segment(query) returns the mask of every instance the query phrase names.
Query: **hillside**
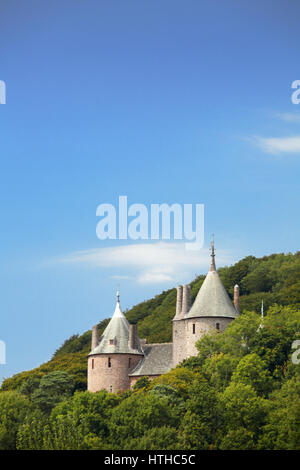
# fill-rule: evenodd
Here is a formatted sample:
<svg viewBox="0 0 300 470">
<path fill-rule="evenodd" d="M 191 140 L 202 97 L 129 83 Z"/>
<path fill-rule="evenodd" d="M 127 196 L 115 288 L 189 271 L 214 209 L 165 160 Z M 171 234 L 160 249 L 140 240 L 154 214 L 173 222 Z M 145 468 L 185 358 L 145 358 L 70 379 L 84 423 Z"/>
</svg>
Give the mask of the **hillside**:
<svg viewBox="0 0 300 470">
<path fill-rule="evenodd" d="M 260 312 L 262 299 L 264 303 L 266 312 L 271 305 L 278 304 L 284 306 L 290 305 L 300 308 L 300 252 L 293 254 L 274 254 L 260 258 L 249 256 L 241 260 L 232 266 L 218 269 L 219 275 L 231 299 L 233 294 L 233 285 L 239 284 L 241 297 L 240 301 L 241 313 L 248 311 Z M 17 390 L 29 379 L 40 378 L 52 371 L 63 371 L 73 376 L 76 390 L 86 390 L 86 356 L 90 350 L 91 330 L 81 335 L 72 335 L 54 354 L 51 360 L 35 369 L 17 374 L 3 381 L 0 391 Z M 141 338 L 147 338 L 148 342 L 167 342 L 171 340 L 172 319 L 174 315 L 176 302 L 176 287 L 163 292 L 151 299 L 138 304 L 125 313 L 129 322 L 136 322 L 138 326 L 138 333 Z M 206 276 L 200 276 L 191 282 L 192 301 L 193 301 Z M 98 323 L 100 336 L 106 326 L 108 319 Z"/>
</svg>

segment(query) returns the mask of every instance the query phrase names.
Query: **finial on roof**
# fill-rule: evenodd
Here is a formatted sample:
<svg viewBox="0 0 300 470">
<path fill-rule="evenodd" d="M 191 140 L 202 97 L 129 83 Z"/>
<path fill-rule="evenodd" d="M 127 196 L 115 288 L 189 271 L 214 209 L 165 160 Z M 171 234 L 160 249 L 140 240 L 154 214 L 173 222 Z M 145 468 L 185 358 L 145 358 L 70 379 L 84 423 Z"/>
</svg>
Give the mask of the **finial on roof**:
<svg viewBox="0 0 300 470">
<path fill-rule="evenodd" d="M 117 289 L 117 301 L 119 304 L 120 298 L 119 289 L 118 291 Z"/>
<path fill-rule="evenodd" d="M 263 301 L 262 299 L 261 310 L 261 321 L 259 326 L 257 330 L 257 332 L 264 327 L 264 323 L 263 325 L 264 319 L 264 306 Z"/>
<path fill-rule="evenodd" d="M 212 235 L 211 248 L 211 255 L 212 259 L 211 261 L 210 272 L 216 271 L 215 259 L 215 255 L 214 240 L 214 234 Z"/>
</svg>

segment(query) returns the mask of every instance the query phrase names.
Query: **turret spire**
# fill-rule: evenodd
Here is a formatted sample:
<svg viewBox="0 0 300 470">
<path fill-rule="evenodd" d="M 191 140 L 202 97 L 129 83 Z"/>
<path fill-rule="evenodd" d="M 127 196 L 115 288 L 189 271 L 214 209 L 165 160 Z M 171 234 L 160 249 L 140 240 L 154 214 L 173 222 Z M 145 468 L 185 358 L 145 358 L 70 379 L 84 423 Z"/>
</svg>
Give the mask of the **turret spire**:
<svg viewBox="0 0 300 470">
<path fill-rule="evenodd" d="M 212 235 L 211 248 L 211 255 L 212 259 L 211 262 L 210 269 L 209 271 L 211 272 L 216 271 L 215 259 L 215 255 L 214 240 L 214 234 Z"/>
<path fill-rule="evenodd" d="M 261 321 L 259 326 L 257 330 L 257 332 L 264 327 L 264 323 L 263 325 L 264 319 L 264 304 L 262 299 L 261 310 Z"/>
<path fill-rule="evenodd" d="M 216 269 L 215 260 L 215 255 L 214 238 L 212 238 L 211 245 L 211 265 L 208 273 L 196 297 L 192 306 L 186 314 L 184 318 L 186 319 L 204 317 L 217 317 L 225 318 L 229 321 L 237 317 L 239 313 L 232 303 L 224 287 Z M 236 289 L 235 287 L 236 301 L 238 300 L 238 287 Z"/>
</svg>

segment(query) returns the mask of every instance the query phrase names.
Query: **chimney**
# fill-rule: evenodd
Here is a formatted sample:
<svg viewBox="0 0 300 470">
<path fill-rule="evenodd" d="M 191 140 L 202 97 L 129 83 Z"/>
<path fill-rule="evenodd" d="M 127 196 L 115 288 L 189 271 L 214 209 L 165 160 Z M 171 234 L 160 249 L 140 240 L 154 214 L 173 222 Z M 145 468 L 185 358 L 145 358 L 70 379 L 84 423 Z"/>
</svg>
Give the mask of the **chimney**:
<svg viewBox="0 0 300 470">
<path fill-rule="evenodd" d="M 182 301 L 183 287 L 180 285 L 178 285 L 177 290 L 177 294 L 176 311 L 176 317 L 179 316 L 180 316 L 182 308 Z"/>
<path fill-rule="evenodd" d="M 189 311 L 190 307 L 190 298 L 191 296 L 190 291 L 190 287 L 189 285 L 185 285 L 183 286 L 182 301 L 182 306 L 181 317 L 185 317 L 183 316 Z"/>
<path fill-rule="evenodd" d="M 129 333 L 129 347 L 134 350 L 138 349 L 137 332 L 137 325 L 135 324 L 130 324 Z"/>
<path fill-rule="evenodd" d="M 92 339 L 91 350 L 92 350 L 98 346 L 99 340 L 98 331 L 98 327 L 96 324 L 92 329 Z"/>
<path fill-rule="evenodd" d="M 190 310 L 191 306 L 191 289 L 190 285 L 187 285 L 187 313 Z"/>
<path fill-rule="evenodd" d="M 236 309 L 238 312 L 239 314 L 240 312 L 240 301 L 239 290 L 239 286 L 236 284 L 234 287 L 234 305 Z"/>
</svg>

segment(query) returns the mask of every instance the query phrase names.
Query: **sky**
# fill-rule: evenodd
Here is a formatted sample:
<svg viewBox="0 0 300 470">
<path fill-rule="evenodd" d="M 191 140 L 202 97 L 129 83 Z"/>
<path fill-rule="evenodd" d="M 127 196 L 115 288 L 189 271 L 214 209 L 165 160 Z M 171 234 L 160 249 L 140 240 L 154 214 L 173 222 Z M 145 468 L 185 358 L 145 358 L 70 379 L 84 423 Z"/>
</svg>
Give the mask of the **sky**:
<svg viewBox="0 0 300 470">
<path fill-rule="evenodd" d="M 0 0 L 0 80 L 6 84 L 6 104 L 0 104 L 0 340 L 6 343 L 6 365 L 0 364 L 0 380 L 15 373 L 33 368 L 50 359 L 55 350 L 71 335 L 83 333 L 100 320 L 111 316 L 114 310 L 116 289 L 119 288 L 123 310 L 178 284 L 190 282 L 197 274 L 205 273 L 209 266 L 209 243 L 214 233 L 217 266 L 231 265 L 244 256 L 299 251 L 300 226 L 299 207 L 300 133 L 300 105 L 292 103 L 292 83 L 299 79 L 300 6 L 298 0 L 209 0 L 126 0 L 53 0 L 49 2 Z M 101 240 L 96 236 L 97 208 L 103 202 L 117 207 L 121 195 L 127 195 L 129 205 L 140 203 L 150 208 L 151 204 L 204 204 L 204 247 L 197 251 L 187 251 L 183 242 L 176 240 Z"/>
</svg>

